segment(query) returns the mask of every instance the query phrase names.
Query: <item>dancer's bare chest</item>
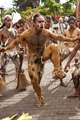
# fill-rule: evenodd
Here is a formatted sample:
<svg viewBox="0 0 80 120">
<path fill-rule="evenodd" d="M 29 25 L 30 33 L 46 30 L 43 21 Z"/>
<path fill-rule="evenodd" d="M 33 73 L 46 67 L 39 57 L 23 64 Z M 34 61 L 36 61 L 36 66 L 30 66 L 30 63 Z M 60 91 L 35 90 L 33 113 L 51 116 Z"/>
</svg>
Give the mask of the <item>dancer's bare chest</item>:
<svg viewBox="0 0 80 120">
<path fill-rule="evenodd" d="M 28 44 L 32 46 L 43 46 L 46 42 L 47 38 L 46 35 L 42 34 L 38 35 L 36 35 L 35 34 L 28 37 Z"/>
</svg>

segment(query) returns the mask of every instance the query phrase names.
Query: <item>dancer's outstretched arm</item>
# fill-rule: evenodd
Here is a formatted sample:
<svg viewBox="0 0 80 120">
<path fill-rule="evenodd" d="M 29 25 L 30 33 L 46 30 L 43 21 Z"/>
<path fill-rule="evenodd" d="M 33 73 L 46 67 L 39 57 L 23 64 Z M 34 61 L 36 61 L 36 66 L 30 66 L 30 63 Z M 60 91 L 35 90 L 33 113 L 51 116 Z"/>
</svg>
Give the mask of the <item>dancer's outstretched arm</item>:
<svg viewBox="0 0 80 120">
<path fill-rule="evenodd" d="M 67 68 L 68 67 L 70 66 L 70 63 L 73 58 L 76 54 L 80 47 L 80 40 L 74 48 L 70 55 L 67 63 L 65 67 L 65 71 Z"/>
<path fill-rule="evenodd" d="M 80 40 L 80 36 L 77 36 L 73 38 L 65 37 L 67 36 L 59 35 L 55 34 L 48 30 L 46 30 L 47 35 L 52 38 L 58 41 L 65 42 L 65 41 L 70 42 L 74 42 L 78 40 Z"/>
</svg>

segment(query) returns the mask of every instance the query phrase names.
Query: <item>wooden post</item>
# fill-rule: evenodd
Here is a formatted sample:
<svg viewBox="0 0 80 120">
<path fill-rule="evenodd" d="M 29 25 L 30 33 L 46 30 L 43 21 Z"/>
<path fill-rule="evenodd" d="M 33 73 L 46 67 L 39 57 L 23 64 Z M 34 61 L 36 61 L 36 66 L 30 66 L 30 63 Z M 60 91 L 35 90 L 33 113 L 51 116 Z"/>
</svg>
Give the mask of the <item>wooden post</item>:
<svg viewBox="0 0 80 120">
<path fill-rule="evenodd" d="M 76 19 L 79 20 L 80 20 L 80 0 L 77 0 L 76 7 Z"/>
</svg>

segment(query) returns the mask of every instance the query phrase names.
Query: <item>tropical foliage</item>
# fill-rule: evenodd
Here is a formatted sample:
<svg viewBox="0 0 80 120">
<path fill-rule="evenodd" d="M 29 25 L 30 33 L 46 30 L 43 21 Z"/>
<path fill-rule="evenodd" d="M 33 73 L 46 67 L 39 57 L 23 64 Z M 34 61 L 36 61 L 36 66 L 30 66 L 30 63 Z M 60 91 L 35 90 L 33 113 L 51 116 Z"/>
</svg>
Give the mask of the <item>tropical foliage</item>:
<svg viewBox="0 0 80 120">
<path fill-rule="evenodd" d="M 40 0 L 14 0 L 13 5 L 15 5 L 15 7 L 13 6 L 14 7 L 9 9 L 5 11 L 4 10 L 4 15 L 7 14 L 13 14 L 11 13 L 15 10 L 14 9 L 16 10 L 21 14 L 22 18 L 28 19 L 32 14 L 39 12 L 43 15 L 47 15 L 47 14 L 51 15 L 55 14 L 56 16 L 58 14 L 64 16 L 70 16 L 75 10 L 76 9 L 72 6 L 76 5 L 76 1 L 78 0 L 69 0 L 63 4 L 58 3 L 54 2 L 57 0 L 42 0 L 42 4 L 40 6 L 39 4 Z M 33 9 L 30 4 L 33 3 L 34 3 L 35 7 Z M 58 2 L 59 0 L 56 1 Z M 48 8 L 50 9 L 47 9 Z"/>
<path fill-rule="evenodd" d="M 75 5 L 76 5 L 76 1 L 78 0 L 70 0 L 65 3 L 61 5 L 62 9 L 61 14 L 65 16 L 69 16 L 73 13 L 75 12 L 74 4 Z"/>
<path fill-rule="evenodd" d="M 21 11 L 27 10 L 26 9 L 26 7 L 36 8 L 36 6 L 38 6 L 40 2 L 40 0 L 13 0 L 13 6 L 20 10 Z"/>
</svg>

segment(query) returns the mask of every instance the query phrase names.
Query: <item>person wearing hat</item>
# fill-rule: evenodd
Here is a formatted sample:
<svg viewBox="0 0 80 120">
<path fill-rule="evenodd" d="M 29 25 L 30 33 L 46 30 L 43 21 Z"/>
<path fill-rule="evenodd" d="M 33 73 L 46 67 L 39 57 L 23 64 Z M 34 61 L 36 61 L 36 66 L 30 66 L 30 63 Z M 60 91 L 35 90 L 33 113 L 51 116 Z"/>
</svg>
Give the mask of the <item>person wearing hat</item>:
<svg viewBox="0 0 80 120">
<path fill-rule="evenodd" d="M 19 27 L 20 29 L 20 24 L 19 26 L 18 22 L 21 18 L 21 15 L 17 12 L 16 11 L 13 15 L 13 17 L 12 24 L 14 25 L 12 25 L 14 29 L 18 30 L 16 31 L 18 32 Z"/>
</svg>

